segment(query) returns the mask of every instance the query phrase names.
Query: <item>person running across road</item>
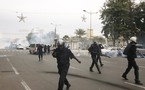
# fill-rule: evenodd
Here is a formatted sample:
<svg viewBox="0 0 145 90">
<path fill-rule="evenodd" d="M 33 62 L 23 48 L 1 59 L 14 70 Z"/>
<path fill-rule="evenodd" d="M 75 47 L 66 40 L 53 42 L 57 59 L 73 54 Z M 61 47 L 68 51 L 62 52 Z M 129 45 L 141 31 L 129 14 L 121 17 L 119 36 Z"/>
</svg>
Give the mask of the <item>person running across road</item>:
<svg viewBox="0 0 145 90">
<path fill-rule="evenodd" d="M 55 51 L 52 53 L 52 56 L 57 59 L 57 62 L 58 66 L 57 64 L 58 70 L 58 72 L 60 76 L 59 79 L 58 86 L 58 90 L 63 90 L 64 83 L 66 86 L 66 90 L 68 90 L 70 87 L 71 86 L 69 82 L 66 77 L 69 69 L 70 63 L 70 59 L 74 58 L 78 63 L 80 63 L 82 62 L 78 60 L 71 51 L 71 50 L 66 47 L 65 48 L 65 44 L 66 43 L 63 42 L 59 43 L 57 48 L 53 50 Z"/>
<path fill-rule="evenodd" d="M 92 63 L 90 67 L 90 71 L 93 72 L 93 68 L 95 63 L 97 69 L 99 73 L 100 74 L 101 74 L 100 67 L 99 69 L 98 62 L 98 57 L 99 51 L 100 53 L 99 47 L 95 41 L 89 48 L 88 51 L 90 52 L 92 60 Z"/>
<path fill-rule="evenodd" d="M 46 54 L 47 48 L 47 46 L 45 44 L 44 46 L 43 49 L 44 47 L 44 52 L 42 53 Z"/>
<path fill-rule="evenodd" d="M 50 51 L 50 45 L 48 45 L 47 48 L 47 52 L 49 55 Z"/>
<path fill-rule="evenodd" d="M 43 46 L 39 44 L 37 48 L 38 55 L 39 61 L 43 60 L 43 49 L 42 51 L 43 47 Z"/>
<path fill-rule="evenodd" d="M 128 65 L 128 66 L 125 71 L 122 75 L 122 77 L 126 80 L 128 80 L 127 75 L 130 71 L 132 68 L 133 67 L 134 68 L 135 80 L 135 84 L 142 85 L 144 85 L 140 82 L 139 77 L 139 68 L 135 60 L 136 56 L 137 58 L 136 51 L 137 51 L 136 48 L 136 37 L 131 37 L 130 40 L 131 42 L 128 44 L 123 53 L 126 55 L 127 55 Z"/>
</svg>

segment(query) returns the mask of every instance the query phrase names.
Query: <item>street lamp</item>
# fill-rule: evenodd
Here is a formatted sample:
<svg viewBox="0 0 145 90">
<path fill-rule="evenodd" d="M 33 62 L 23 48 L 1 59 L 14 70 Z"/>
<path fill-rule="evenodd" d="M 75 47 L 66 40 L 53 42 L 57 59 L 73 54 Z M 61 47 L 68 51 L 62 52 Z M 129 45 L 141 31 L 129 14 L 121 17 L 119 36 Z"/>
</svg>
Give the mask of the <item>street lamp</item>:
<svg viewBox="0 0 145 90">
<path fill-rule="evenodd" d="M 92 14 L 97 14 L 97 12 L 90 12 L 92 11 L 89 12 L 85 10 L 82 10 L 85 12 L 89 14 L 90 16 L 90 29 L 89 27 L 90 31 L 90 40 L 92 36 L 92 30 L 93 32 L 92 25 Z"/>
<path fill-rule="evenodd" d="M 62 24 L 57 24 L 51 23 L 51 25 L 55 26 L 54 32 L 55 32 L 54 40 L 55 44 L 55 48 L 57 43 L 57 39 L 56 30 L 57 26 L 60 26 Z"/>
</svg>

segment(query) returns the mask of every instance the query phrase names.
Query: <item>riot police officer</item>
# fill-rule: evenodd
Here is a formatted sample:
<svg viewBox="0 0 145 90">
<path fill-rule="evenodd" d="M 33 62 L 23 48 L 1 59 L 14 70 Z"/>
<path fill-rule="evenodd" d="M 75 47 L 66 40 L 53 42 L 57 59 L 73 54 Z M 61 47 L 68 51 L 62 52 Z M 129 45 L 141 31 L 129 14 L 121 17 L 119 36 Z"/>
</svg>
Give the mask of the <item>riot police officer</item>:
<svg viewBox="0 0 145 90">
<path fill-rule="evenodd" d="M 139 77 L 139 68 L 135 60 L 136 56 L 137 58 L 136 51 L 137 51 L 136 48 L 136 37 L 131 37 L 130 40 L 132 42 L 129 43 L 124 51 L 124 55 L 125 53 L 127 55 L 128 65 L 128 66 L 122 76 L 125 80 L 128 80 L 127 75 L 130 71 L 132 68 L 133 67 L 134 68 L 135 80 L 135 84 L 142 85 L 144 85 L 140 82 Z"/>
<path fill-rule="evenodd" d="M 100 74 L 101 74 L 100 67 L 99 69 L 98 63 L 98 59 L 99 59 L 98 55 L 100 54 L 100 50 L 99 47 L 95 41 L 89 48 L 88 51 L 90 52 L 92 60 L 92 63 L 90 67 L 90 71 L 93 72 L 93 68 L 95 63 L 97 69 L 99 73 Z"/>
<path fill-rule="evenodd" d="M 52 54 L 52 56 L 56 58 L 57 60 L 57 62 L 58 66 L 57 64 L 58 70 L 58 72 L 60 76 L 59 79 L 58 86 L 58 90 L 63 90 L 64 83 L 66 85 L 66 89 L 68 90 L 70 86 L 71 86 L 66 77 L 69 69 L 70 63 L 70 59 L 74 58 L 74 59 L 78 61 L 78 63 L 80 63 L 82 62 L 78 60 L 71 51 L 71 50 L 66 47 L 64 42 L 60 42 L 59 41 L 58 46 L 54 51 Z"/>
<path fill-rule="evenodd" d="M 43 60 L 43 49 L 42 51 L 43 47 L 40 43 L 37 48 L 38 55 L 39 61 Z"/>
</svg>

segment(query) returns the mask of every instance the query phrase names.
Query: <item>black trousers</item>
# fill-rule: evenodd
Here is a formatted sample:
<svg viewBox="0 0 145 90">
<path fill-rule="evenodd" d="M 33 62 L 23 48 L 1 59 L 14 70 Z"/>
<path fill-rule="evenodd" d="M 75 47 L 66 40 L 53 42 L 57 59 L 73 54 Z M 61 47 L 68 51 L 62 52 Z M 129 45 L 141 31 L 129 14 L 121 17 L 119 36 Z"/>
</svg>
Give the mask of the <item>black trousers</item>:
<svg viewBox="0 0 145 90">
<path fill-rule="evenodd" d="M 91 55 L 92 61 L 92 65 L 91 63 L 90 69 L 92 70 L 94 66 L 95 65 L 99 73 L 101 72 L 100 69 L 98 65 L 98 61 L 99 57 L 96 55 Z"/>
<path fill-rule="evenodd" d="M 43 52 L 38 52 L 38 55 L 39 61 L 43 59 Z"/>
<path fill-rule="evenodd" d="M 134 70 L 135 78 L 135 82 L 139 82 L 139 68 L 137 64 L 136 63 L 135 58 L 127 58 L 128 62 L 128 66 L 124 73 L 123 74 L 124 76 L 128 76 L 127 75 L 130 71 L 132 68 L 133 66 Z"/>
<path fill-rule="evenodd" d="M 99 56 L 98 54 L 97 58 L 100 64 L 101 66 L 102 64 L 102 62 L 100 54 Z"/>
<path fill-rule="evenodd" d="M 64 83 L 66 85 L 69 85 L 69 83 L 66 77 L 68 72 L 69 66 L 71 64 L 58 64 L 58 72 L 60 76 L 59 79 L 58 86 L 58 90 L 63 90 Z"/>
</svg>

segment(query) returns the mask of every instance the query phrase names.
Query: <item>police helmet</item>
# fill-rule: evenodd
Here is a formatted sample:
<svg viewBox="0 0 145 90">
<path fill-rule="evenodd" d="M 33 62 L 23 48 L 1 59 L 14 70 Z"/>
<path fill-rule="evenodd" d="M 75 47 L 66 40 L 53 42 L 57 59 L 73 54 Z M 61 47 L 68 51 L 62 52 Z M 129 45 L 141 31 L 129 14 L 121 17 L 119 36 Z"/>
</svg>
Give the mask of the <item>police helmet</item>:
<svg viewBox="0 0 145 90">
<path fill-rule="evenodd" d="M 134 41 L 136 44 L 137 38 L 136 37 L 132 37 L 131 36 L 130 41 Z"/>
<path fill-rule="evenodd" d="M 69 48 L 69 44 L 68 44 L 62 40 L 59 40 L 58 42 L 58 46 L 63 46 L 67 48 Z"/>
<path fill-rule="evenodd" d="M 58 47 L 60 45 L 64 45 L 64 41 L 63 40 L 59 40 L 57 44 L 58 44 Z"/>
</svg>

